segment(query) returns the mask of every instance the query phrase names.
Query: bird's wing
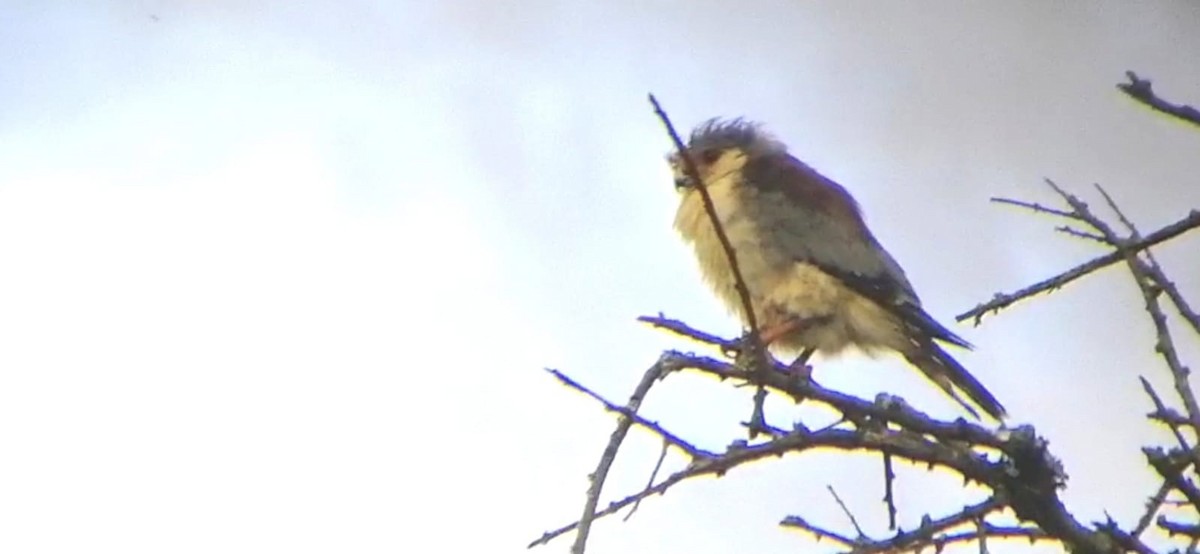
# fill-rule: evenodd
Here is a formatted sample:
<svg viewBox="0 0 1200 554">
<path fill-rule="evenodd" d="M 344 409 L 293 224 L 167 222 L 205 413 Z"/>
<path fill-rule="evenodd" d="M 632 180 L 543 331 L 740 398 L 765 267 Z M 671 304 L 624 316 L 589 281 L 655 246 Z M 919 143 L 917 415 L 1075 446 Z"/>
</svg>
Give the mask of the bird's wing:
<svg viewBox="0 0 1200 554">
<path fill-rule="evenodd" d="M 790 155 L 783 154 L 751 160 L 744 169 L 745 181 L 764 197 L 759 204 L 764 211 L 760 220 L 771 239 L 782 245 L 792 257 L 812 264 L 840 280 L 853 290 L 882 306 L 922 336 L 945 341 L 966 348 L 972 346 L 932 318 L 921 306 L 921 302 L 900 266 L 882 247 L 867 228 L 857 204 L 844 188 Z"/>
</svg>

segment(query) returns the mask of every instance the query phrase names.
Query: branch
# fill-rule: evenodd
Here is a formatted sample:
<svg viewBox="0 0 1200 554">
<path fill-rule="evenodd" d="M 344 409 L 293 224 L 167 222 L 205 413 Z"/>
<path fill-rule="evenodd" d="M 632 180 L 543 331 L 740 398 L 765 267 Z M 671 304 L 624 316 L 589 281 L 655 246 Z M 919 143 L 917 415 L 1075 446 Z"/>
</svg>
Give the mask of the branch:
<svg viewBox="0 0 1200 554">
<path fill-rule="evenodd" d="M 892 458 L 890 454 L 884 452 L 883 457 L 884 481 L 884 487 L 885 491 L 883 500 L 888 510 L 888 514 L 889 530 L 896 530 L 897 509 L 895 504 L 894 489 L 894 483 L 896 476 L 893 470 Z"/>
<path fill-rule="evenodd" d="M 1159 97 L 1153 92 L 1150 80 L 1140 78 L 1132 71 L 1126 71 L 1126 75 L 1131 82 L 1116 84 L 1117 88 L 1136 101 L 1162 113 L 1166 114 L 1181 121 L 1195 125 L 1200 126 L 1200 110 L 1188 105 L 1172 103 Z"/>
<path fill-rule="evenodd" d="M 1177 522 L 1171 520 L 1161 515 L 1157 520 L 1157 525 L 1172 535 L 1183 535 L 1195 538 L 1200 538 L 1200 525 Z"/>
<path fill-rule="evenodd" d="M 960 322 L 973 318 L 975 326 L 979 324 L 987 313 L 996 313 L 1022 300 L 1042 293 L 1059 289 L 1073 281 L 1088 274 L 1124 260 L 1124 253 L 1115 251 L 1077 266 L 1052 277 L 1010 293 L 997 293 L 992 300 L 981 304 L 959 315 L 955 319 Z M 1146 236 L 1141 240 L 1129 242 L 1124 248 L 1131 252 L 1145 249 L 1176 237 L 1192 229 L 1200 227 L 1200 210 L 1192 210 L 1187 216 Z"/>
<path fill-rule="evenodd" d="M 737 353 L 744 355 L 747 345 L 751 351 L 749 356 L 742 359 L 748 360 L 749 367 L 762 367 L 766 353 L 759 336 L 759 328 L 750 293 L 741 271 L 735 251 L 720 221 L 706 183 L 701 177 L 698 167 L 661 105 L 652 93 L 648 97 L 656 114 L 666 129 L 684 164 L 685 173 L 695 184 L 707 216 L 729 263 L 731 273 L 734 279 L 734 286 L 744 311 L 749 329 L 746 334 L 746 342 L 738 344 Z M 760 387 L 754 397 L 753 410 L 750 421 L 750 436 L 752 440 L 766 425 L 764 411 L 766 391 Z"/>
<path fill-rule="evenodd" d="M 965 472 L 976 481 L 1000 479 L 1010 469 L 1005 463 L 988 461 L 983 457 L 950 450 L 935 442 L 921 438 L 910 433 L 866 434 L 851 430 L 830 428 L 817 432 L 800 429 L 761 444 L 747 445 L 739 440 L 718 457 L 696 459 L 684 469 L 669 476 L 661 482 L 611 503 L 605 509 L 594 512 L 593 520 L 606 517 L 647 497 L 663 493 L 675 485 L 689 479 L 709 475 L 722 476 L 730 470 L 752 462 L 781 456 L 786 453 L 820 449 L 833 449 L 847 451 L 887 451 L 911 461 L 949 468 L 959 472 Z M 583 520 L 544 533 L 539 539 L 530 543 L 529 547 L 545 544 L 554 538 L 577 528 L 582 528 Z"/>
<path fill-rule="evenodd" d="M 667 445 L 674 446 L 683 451 L 691 458 L 699 458 L 714 457 L 715 454 L 695 446 L 665 429 L 655 422 L 648 420 L 637 414 L 628 407 L 619 406 L 555 369 L 545 370 L 558 379 L 561 383 L 582 393 L 602 403 L 607 411 L 618 413 L 634 423 L 643 427 L 662 438 Z"/>
<path fill-rule="evenodd" d="M 1167 407 L 1148 380 L 1143 377 L 1139 376 L 1139 379 L 1142 384 L 1143 388 L 1155 406 L 1155 411 L 1147 415 L 1148 418 L 1164 422 L 1168 425 L 1176 439 L 1182 450 L 1187 451 L 1192 450 L 1179 427 L 1190 425 L 1190 420 L 1184 417 L 1174 410 Z"/>
<path fill-rule="evenodd" d="M 1190 460 L 1181 462 L 1175 457 L 1165 453 L 1159 448 L 1143 448 L 1143 452 L 1151 466 L 1175 489 L 1182 493 L 1187 499 L 1188 503 L 1200 511 L 1200 490 L 1188 479 L 1183 474 L 1183 469 L 1189 465 Z"/>
<path fill-rule="evenodd" d="M 860 545 L 864 542 L 862 538 L 856 539 L 852 539 L 834 531 L 817 526 L 808 522 L 800 516 L 787 516 L 780 523 L 781 526 L 794 528 L 807 532 L 815 537 L 818 542 L 823 539 L 828 539 L 854 549 L 851 551 L 857 551 Z"/>
<path fill-rule="evenodd" d="M 601 457 L 598 467 L 590 477 L 590 485 L 588 489 L 583 514 L 577 525 L 578 531 L 572 549 L 572 554 L 583 554 L 592 521 L 597 517 L 596 509 L 606 476 L 617 454 L 618 450 L 634 421 L 632 417 L 640 407 L 651 386 L 669 371 L 666 356 L 663 356 L 647 370 L 622 412 L 624 416 L 620 418 Z M 531 547 L 549 540 L 553 536 L 545 535 L 540 539 L 532 543 Z"/>
<path fill-rule="evenodd" d="M 831 485 L 827 485 L 827 489 L 851 523 L 860 538 L 866 537 L 866 535 L 859 524 L 856 518 L 839 496 Z"/>
<path fill-rule="evenodd" d="M 893 538 L 877 540 L 863 536 L 851 543 L 856 554 L 868 554 L 901 550 L 933 544 L 937 542 L 937 535 L 950 529 L 976 520 L 1003 508 L 1004 504 L 996 498 L 991 498 L 981 503 L 967 507 L 956 513 L 936 520 L 924 519 L 919 527 L 909 532 L 898 532 Z M 798 516 L 787 516 L 779 524 L 783 526 L 799 528 L 814 534 L 829 534 L 828 531 L 810 524 Z"/>
<path fill-rule="evenodd" d="M 691 464 L 660 482 L 609 504 L 605 509 L 584 514 L 593 516 L 586 522 L 612 514 L 647 497 L 659 494 L 686 480 L 707 475 L 721 476 L 733 468 L 760 460 L 817 449 L 885 453 L 917 463 L 946 468 L 966 479 L 989 487 L 1021 521 L 1030 522 L 1077 553 L 1113 553 L 1119 551 L 1112 532 L 1082 524 L 1069 513 L 1057 493 L 1066 479 L 1061 463 L 1048 452 L 1046 442 L 1029 426 L 993 431 L 960 418 L 953 422 L 940 422 L 911 407 L 900 398 L 883 394 L 871 402 L 825 388 L 810 380 L 796 378 L 787 365 L 771 358 L 766 371 L 753 371 L 713 358 L 667 351 L 657 365 L 663 371 L 692 370 L 716 377 L 762 386 L 792 398 L 813 401 L 844 415 L 841 419 L 860 428 L 828 427 L 814 432 L 801 425 L 766 442 L 750 445 L 740 440 L 716 457 L 694 459 Z M 584 519 L 546 533 L 531 545 L 543 544 L 584 524 Z M 692 336 L 706 336 L 674 321 L 672 330 Z M 661 318 L 643 318 L 656 323 L 672 321 Z M 709 335 L 714 343 L 723 344 L 727 340 Z M 988 452 L 1000 452 L 999 460 L 991 458 Z M 623 418 L 623 424 L 632 425 L 632 419 Z"/>
<path fill-rule="evenodd" d="M 735 288 L 744 307 L 750 336 L 757 343 L 758 326 L 749 291 L 741 272 L 736 253 L 718 217 L 714 203 L 701 176 L 696 163 L 667 115 L 654 95 L 649 93 L 648 97 L 656 114 L 665 127 L 684 164 L 686 175 L 695 182 L 695 187 L 700 196 L 706 213 L 730 265 L 730 269 L 735 281 Z"/>
<path fill-rule="evenodd" d="M 1197 334 L 1200 334 L 1200 315 L 1192 309 L 1188 301 L 1182 296 L 1174 282 L 1167 278 L 1164 271 L 1158 263 L 1151 251 L 1147 248 L 1145 252 L 1147 260 L 1142 269 L 1169 298 L 1176 307 L 1178 312 Z M 1131 239 L 1135 241 L 1141 239 L 1140 233 L 1133 223 L 1125 215 L 1105 189 L 1096 183 L 1095 187 L 1122 223 L 1131 233 Z"/>
<path fill-rule="evenodd" d="M 1157 338 L 1155 349 L 1163 358 L 1172 374 L 1177 392 L 1183 402 L 1194 429 L 1200 431 L 1200 407 L 1188 381 L 1190 370 L 1183 365 L 1177 354 L 1166 318 L 1158 301 L 1158 291 L 1148 274 L 1149 268 L 1130 247 L 1131 241 L 1119 236 L 1108 224 L 1092 213 L 1086 203 L 1059 187 L 1053 181 L 1046 179 L 1047 184 L 1059 194 L 1070 205 L 1077 216 L 1102 234 L 1109 243 L 1117 248 L 1117 254 L 1123 256 L 1142 294 L 1146 309 L 1155 327 Z M 1110 206 L 1118 216 L 1131 230 L 1136 238 L 1136 230 L 1108 195 L 1101 190 Z"/>
</svg>

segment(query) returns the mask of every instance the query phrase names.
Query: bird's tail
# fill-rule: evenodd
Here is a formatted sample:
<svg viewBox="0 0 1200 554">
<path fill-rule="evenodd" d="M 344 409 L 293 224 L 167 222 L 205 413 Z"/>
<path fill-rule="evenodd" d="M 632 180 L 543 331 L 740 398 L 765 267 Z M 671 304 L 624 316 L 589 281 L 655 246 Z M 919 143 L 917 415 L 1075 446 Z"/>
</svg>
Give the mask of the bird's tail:
<svg viewBox="0 0 1200 554">
<path fill-rule="evenodd" d="M 949 396 L 959 403 L 976 419 L 980 419 L 979 415 L 972 405 L 959 396 L 955 388 L 961 389 L 973 403 L 997 420 L 1003 419 L 1006 415 L 1006 410 L 988 390 L 960 364 L 936 343 L 927 340 L 916 352 L 905 356 L 908 361 L 919 369 L 929 379 L 938 386 Z"/>
</svg>

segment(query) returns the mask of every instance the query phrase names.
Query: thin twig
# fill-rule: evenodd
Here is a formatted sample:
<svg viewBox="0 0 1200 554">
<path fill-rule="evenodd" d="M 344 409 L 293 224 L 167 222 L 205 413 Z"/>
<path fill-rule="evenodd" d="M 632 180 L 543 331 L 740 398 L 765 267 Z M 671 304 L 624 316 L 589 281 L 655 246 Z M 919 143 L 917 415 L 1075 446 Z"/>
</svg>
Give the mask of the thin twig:
<svg viewBox="0 0 1200 554">
<path fill-rule="evenodd" d="M 1097 524 L 1097 529 L 1107 535 L 1120 548 L 1122 552 L 1133 552 L 1139 554 L 1158 554 L 1138 538 L 1122 530 L 1111 517 L 1107 517 L 1107 521 Z"/>
<path fill-rule="evenodd" d="M 723 352 L 735 345 L 736 341 L 728 339 L 692 328 L 681 321 L 667 318 L 661 313 L 657 316 L 639 316 L 637 320 L 651 325 L 694 340 L 719 347 Z"/>
<path fill-rule="evenodd" d="M 648 480 L 646 488 L 652 487 L 662 466 L 668 452 L 671 443 L 667 440 L 664 439 L 660 455 Z M 621 521 L 628 521 L 636 512 L 640 506 L 640 501 L 635 503 L 631 509 Z"/>
<path fill-rule="evenodd" d="M 1144 376 L 1139 376 L 1143 389 L 1150 398 L 1156 409 L 1150 416 L 1152 419 L 1155 415 L 1173 413 L 1174 411 L 1169 409 L 1157 393 L 1150 382 Z M 1183 451 L 1191 451 L 1192 449 L 1185 437 L 1179 429 L 1179 425 L 1175 424 L 1169 426 L 1177 441 Z M 1188 420 L 1189 425 L 1191 420 Z"/>
<path fill-rule="evenodd" d="M 1118 248 L 1118 253 L 1125 257 L 1126 262 L 1143 297 L 1145 308 L 1150 315 L 1156 331 L 1157 339 L 1155 349 L 1163 358 L 1173 377 L 1176 391 L 1183 403 L 1194 429 L 1200 432 L 1200 407 L 1189 382 L 1190 371 L 1180 360 L 1165 316 L 1158 301 L 1158 289 L 1152 283 L 1152 279 L 1148 276 L 1149 268 L 1130 247 L 1130 241 L 1121 237 L 1106 223 L 1091 212 L 1089 207 L 1077 197 L 1065 191 L 1052 181 L 1047 178 L 1046 183 L 1061 196 L 1072 208 L 1077 215 L 1102 234 L 1108 242 Z M 1110 207 L 1131 230 L 1132 234 L 1137 235 L 1136 229 L 1107 193 L 1100 189 Z"/>
<path fill-rule="evenodd" d="M 1025 208 L 1033 211 L 1037 213 L 1042 213 L 1066 218 L 1075 220 L 1079 219 L 1073 213 L 1066 211 L 1045 206 L 1038 203 L 1000 197 L 993 197 L 988 200 L 995 203 L 1004 204 Z"/>
<path fill-rule="evenodd" d="M 657 116 L 662 122 L 683 162 L 686 174 L 695 183 L 695 187 L 701 198 L 704 209 L 713 227 L 715 234 L 725 253 L 735 282 L 735 288 L 743 305 L 749 330 L 749 336 L 757 343 L 758 326 L 749 291 L 741 272 L 736 253 L 720 221 L 712 198 L 707 189 L 707 185 L 701 177 L 697 165 L 665 111 L 654 95 L 649 93 L 648 97 Z"/>
<path fill-rule="evenodd" d="M 1040 540 L 1056 540 L 1055 538 L 1040 529 L 1031 527 L 1021 527 L 995 526 L 985 523 L 975 530 L 941 536 L 934 540 L 935 552 L 939 551 L 949 545 L 981 540 L 985 537 L 1004 540 L 1021 539 L 1027 540 L 1031 543 Z"/>
<path fill-rule="evenodd" d="M 1179 313 L 1189 324 L 1195 333 L 1200 334 L 1200 314 L 1193 310 L 1188 302 L 1179 291 L 1178 287 L 1172 281 L 1168 279 L 1151 250 L 1147 248 L 1143 251 L 1146 256 L 1146 273 L 1168 297 L 1176 307 Z M 1094 184 L 1096 188 L 1119 218 L 1122 223 L 1130 232 L 1133 240 L 1140 240 L 1141 236 L 1136 227 L 1125 215 L 1105 189 L 1098 184 Z"/>
<path fill-rule="evenodd" d="M 1200 490 L 1183 474 L 1183 470 L 1190 465 L 1190 459 L 1181 463 L 1177 459 L 1158 448 L 1147 447 L 1142 450 L 1148 462 L 1160 475 L 1167 482 L 1176 490 L 1183 494 L 1187 499 L 1188 503 L 1196 510 L 1200 510 Z"/>
<path fill-rule="evenodd" d="M 644 418 L 627 406 L 619 406 L 559 371 L 547 368 L 546 371 L 554 376 L 565 385 L 578 391 L 594 399 L 603 404 L 606 410 L 617 413 L 634 423 L 647 429 L 661 437 L 665 443 L 684 451 L 691 458 L 714 457 L 716 454 L 700 448 L 664 429 L 657 423 Z"/>
<path fill-rule="evenodd" d="M 617 455 L 618 450 L 634 421 L 633 417 L 653 384 L 659 380 L 667 370 L 667 356 L 664 355 L 648 369 L 635 389 L 624 409 L 624 416 L 619 419 L 595 471 L 591 476 L 583 513 L 578 523 L 578 531 L 571 550 L 572 554 L 584 554 L 591 524 L 597 516 L 596 509 L 606 476 Z"/>
<path fill-rule="evenodd" d="M 984 536 L 1000 538 L 1025 538 L 1031 540 L 1054 538 L 1041 529 L 1025 527 L 1004 527 L 989 525 L 983 518 L 988 514 L 1002 509 L 1004 504 L 995 498 L 991 498 L 981 503 L 966 507 L 955 513 L 933 521 L 926 516 L 919 527 L 911 531 L 901 532 L 887 539 L 874 539 L 864 536 L 854 539 L 811 524 L 799 516 L 787 516 L 780 522 L 781 526 L 797 528 L 811 533 L 819 538 L 830 538 L 852 548 L 855 554 L 869 554 L 912 550 L 931 545 L 936 548 L 952 543 L 978 540 Z M 969 532 L 950 535 L 943 535 L 947 530 L 976 521 L 976 529 Z"/>
<path fill-rule="evenodd" d="M 1138 537 L 1145 532 L 1153 521 L 1155 515 L 1163 505 L 1172 489 L 1170 483 L 1164 480 L 1159 489 L 1148 501 L 1146 506 L 1146 510 L 1131 533 L 1134 538 Z"/>
<path fill-rule="evenodd" d="M 895 530 L 897 526 L 897 509 L 895 504 L 894 491 L 894 481 L 896 477 L 893 466 L 893 461 L 890 453 L 883 452 L 883 465 L 885 481 L 885 489 L 884 500 L 888 512 L 889 530 Z"/>
<path fill-rule="evenodd" d="M 695 188 L 700 195 L 704 209 L 725 254 L 734 280 L 734 285 L 743 307 L 749 329 L 747 333 L 745 343 L 740 350 L 740 355 L 745 355 L 744 347 L 748 345 L 751 351 L 748 360 L 751 368 L 765 368 L 766 351 L 760 340 L 758 323 L 749 290 L 739 265 L 736 253 L 719 219 L 714 202 L 700 173 L 697 165 L 665 111 L 654 95 L 649 93 L 648 98 L 654 109 L 655 113 L 662 122 L 683 162 L 686 174 L 695 184 Z M 766 391 L 760 387 L 754 398 L 754 405 L 751 421 L 750 437 L 754 438 L 762 426 L 766 425 L 764 420 L 763 409 Z"/>
<path fill-rule="evenodd" d="M 1111 252 L 1070 269 L 1052 277 L 1009 293 L 997 293 L 992 299 L 956 316 L 955 320 L 961 322 L 972 318 L 977 326 L 988 313 L 996 313 L 1022 300 L 1045 292 L 1057 290 L 1077 279 L 1098 270 L 1124 260 L 1124 254 L 1120 252 Z M 1135 241 L 1125 245 L 1126 251 L 1135 251 L 1159 244 L 1200 226 L 1200 210 L 1192 210 L 1189 214 L 1180 220 L 1148 235 L 1140 241 Z"/>
<path fill-rule="evenodd" d="M 1103 236 L 1073 228 L 1069 226 L 1064 225 L 1055 228 L 1055 230 L 1074 237 L 1101 243 L 1107 244 L 1106 240 Z"/>
<path fill-rule="evenodd" d="M 866 535 L 853 514 L 839 496 L 831 485 L 827 485 L 827 489 L 849 520 L 860 538 L 865 538 Z"/>
<path fill-rule="evenodd" d="M 1200 525 L 1178 522 L 1171 520 L 1164 516 L 1160 516 L 1156 522 L 1158 526 L 1173 535 L 1177 534 L 1192 537 L 1200 537 Z"/>
<path fill-rule="evenodd" d="M 1003 507 L 1004 503 L 993 497 L 974 505 L 965 507 L 956 513 L 935 520 L 931 520 L 926 516 L 919 527 L 911 531 L 898 533 L 894 536 L 888 539 L 876 542 L 872 551 L 878 551 L 908 548 L 932 542 L 937 534 L 968 522 L 977 520 Z"/>
<path fill-rule="evenodd" d="M 850 548 L 857 553 L 859 546 L 859 542 L 834 531 L 823 528 L 810 523 L 800 516 L 786 516 L 780 523 L 781 526 L 799 529 L 807 532 L 811 534 L 819 541 L 823 539 L 828 539 Z"/>
<path fill-rule="evenodd" d="M 1159 97 L 1153 92 L 1150 80 L 1140 78 L 1132 71 L 1126 71 L 1126 75 L 1129 79 L 1130 83 L 1117 83 L 1117 88 L 1136 101 L 1167 115 L 1184 122 L 1200 126 L 1200 110 L 1188 105 L 1178 104 L 1167 101 Z"/>
<path fill-rule="evenodd" d="M 989 554 L 989 550 L 987 542 L 988 535 L 987 531 L 987 527 L 985 523 L 982 519 L 975 519 L 978 538 L 979 554 Z"/>
</svg>

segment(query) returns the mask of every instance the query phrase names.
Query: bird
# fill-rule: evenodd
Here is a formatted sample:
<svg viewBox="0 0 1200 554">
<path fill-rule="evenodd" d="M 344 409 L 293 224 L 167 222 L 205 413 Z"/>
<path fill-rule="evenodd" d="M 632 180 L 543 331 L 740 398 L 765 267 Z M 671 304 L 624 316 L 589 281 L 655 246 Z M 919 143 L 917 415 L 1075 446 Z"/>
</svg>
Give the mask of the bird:
<svg viewBox="0 0 1200 554">
<path fill-rule="evenodd" d="M 673 227 L 693 249 L 704 280 L 726 306 L 748 325 L 748 320 L 731 265 L 703 203 L 699 188 L 706 189 L 720 224 L 736 256 L 742 280 L 748 291 L 762 344 L 779 353 L 800 352 L 804 360 L 815 351 L 829 358 L 854 347 L 872 357 L 888 352 L 897 353 L 976 419 L 982 420 L 972 403 L 1000 422 L 1008 415 L 997 398 L 938 343 L 970 350 L 973 346 L 938 322 L 925 309 L 903 269 L 869 230 L 860 207 L 848 190 L 792 155 L 785 144 L 758 123 L 741 118 L 729 119 L 715 118 L 703 122 L 691 132 L 684 150 L 667 155 L 679 201 Z"/>
</svg>

